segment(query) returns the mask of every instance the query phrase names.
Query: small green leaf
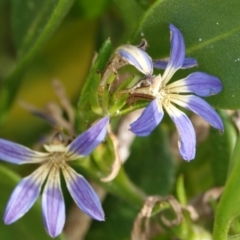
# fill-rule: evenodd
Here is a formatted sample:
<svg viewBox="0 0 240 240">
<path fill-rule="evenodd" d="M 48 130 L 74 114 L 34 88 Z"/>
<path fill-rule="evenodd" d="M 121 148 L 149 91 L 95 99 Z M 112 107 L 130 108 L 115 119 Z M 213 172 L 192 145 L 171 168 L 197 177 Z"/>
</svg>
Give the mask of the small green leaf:
<svg viewBox="0 0 240 240">
<path fill-rule="evenodd" d="M 240 3 L 238 0 L 226 1 L 219 2 L 218 0 L 204 1 L 180 0 L 170 0 L 166 1 L 158 0 L 147 11 L 142 18 L 134 34 L 132 39 L 136 44 L 143 37 L 147 40 L 150 46 L 148 50 L 149 54 L 154 58 L 168 57 L 170 52 L 169 35 L 169 24 L 171 23 L 178 27 L 183 34 L 185 40 L 187 56 L 195 57 L 199 64 L 197 71 L 202 71 L 219 77 L 223 84 L 223 90 L 219 95 L 208 98 L 215 107 L 235 109 L 240 108 L 240 82 L 238 78 L 240 74 L 239 40 L 240 36 L 240 16 L 238 11 L 233 9 L 239 9 Z"/>
<path fill-rule="evenodd" d="M 101 79 L 101 75 L 97 72 L 93 75 L 93 80 L 91 85 L 90 94 L 90 101 L 92 110 L 97 114 L 102 114 L 102 110 L 99 102 L 99 95 L 98 90 Z"/>
<path fill-rule="evenodd" d="M 101 74 L 105 67 L 110 57 L 111 53 L 112 47 L 110 39 L 107 39 L 104 43 L 100 50 L 97 58 L 92 67 L 83 87 L 80 98 L 79 99 L 78 105 L 78 109 L 81 115 L 84 111 L 89 111 L 89 107 L 91 110 L 90 101 L 91 103 L 90 97 L 92 96 L 90 96 L 92 85 L 96 86 L 96 80 L 95 76 L 97 71 Z M 84 121 L 89 121 L 89 117 L 85 116 L 84 117 Z"/>
<path fill-rule="evenodd" d="M 0 224 L 1 239 L 19 239 L 30 240 L 34 239 L 35 240 L 48 240 L 53 239 L 49 236 L 48 236 L 44 228 L 43 220 L 42 219 L 41 206 L 39 201 L 31 208 L 29 212 L 15 223 L 8 226 L 4 224 L 2 220 Z M 6 205 L 14 188 L 20 180 L 20 177 L 6 167 L 0 166 L 0 176 L 1 174 L 0 182 L 1 194 L 0 199 L 1 197 L 0 206 L 0 214 L 1 218 L 3 217 Z M 61 235 L 55 239 L 61 240 L 65 239 L 63 235 Z M 21 199 L 18 200 L 21 201 Z"/>
</svg>

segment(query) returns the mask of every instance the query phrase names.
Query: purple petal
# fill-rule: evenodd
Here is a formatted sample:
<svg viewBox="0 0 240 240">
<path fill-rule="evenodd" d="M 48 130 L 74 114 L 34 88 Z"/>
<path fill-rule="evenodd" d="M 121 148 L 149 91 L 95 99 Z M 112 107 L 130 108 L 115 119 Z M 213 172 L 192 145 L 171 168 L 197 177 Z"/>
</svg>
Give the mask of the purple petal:
<svg viewBox="0 0 240 240">
<path fill-rule="evenodd" d="M 43 162 L 43 161 L 48 159 L 49 154 L 47 153 L 43 153 L 35 151 L 32 150 L 16 143 L 2 139 L 0 139 L 0 159 L 11 163 L 18 164 L 32 163 Z"/>
<path fill-rule="evenodd" d="M 29 176 L 22 179 L 18 185 L 16 187 L 11 195 L 10 199 L 7 205 L 4 215 L 4 220 L 5 224 L 10 224 L 14 222 L 23 216 L 32 206 L 37 199 L 40 193 L 41 187 L 42 184 L 46 177 L 48 173 L 48 172 L 45 165 L 43 165 L 40 167 L 34 172 Z"/>
<path fill-rule="evenodd" d="M 184 60 L 183 64 L 181 68 L 182 69 L 186 69 L 194 67 L 198 65 L 197 60 L 193 58 L 189 58 L 187 56 Z M 164 69 L 162 70 L 166 69 L 167 65 L 169 61 L 169 58 L 165 59 L 153 60 L 153 67 L 159 69 Z"/>
<path fill-rule="evenodd" d="M 125 45 L 118 48 L 117 51 L 122 58 L 128 63 L 132 65 L 138 69 L 141 72 L 147 76 L 151 76 L 153 72 L 152 60 L 148 54 L 144 51 L 137 47 L 132 45 Z"/>
<path fill-rule="evenodd" d="M 67 187 L 72 197 L 79 208 L 85 213 L 94 219 L 101 221 L 105 220 L 104 219 L 104 213 L 99 198 L 91 186 L 85 179 L 84 177 L 78 174 L 72 169 L 70 167 L 66 167 L 68 168 L 63 169 L 63 174 L 66 181 Z"/>
<path fill-rule="evenodd" d="M 165 84 L 170 80 L 173 75 L 178 69 L 182 67 L 184 61 L 185 55 L 185 46 L 183 37 L 180 31 L 172 24 L 170 24 L 171 38 L 171 48 L 170 59 L 167 66 L 162 78 L 163 78 L 163 84 Z"/>
<path fill-rule="evenodd" d="M 192 95 L 176 95 L 172 94 L 171 97 L 171 101 L 189 110 L 190 110 L 196 114 L 199 115 L 208 122 L 215 128 L 220 130 L 222 133 L 224 130 L 224 129 L 222 121 L 220 117 L 214 109 L 205 101 L 199 97 Z"/>
<path fill-rule="evenodd" d="M 216 77 L 202 72 L 197 72 L 190 74 L 187 78 L 177 81 L 168 85 L 167 87 L 171 92 L 184 93 L 192 92 L 200 96 L 208 96 L 212 95 L 217 94 L 222 90 L 222 84 L 220 80 Z"/>
<path fill-rule="evenodd" d="M 181 68 L 182 69 L 187 69 L 197 66 L 198 64 L 196 59 L 188 57 L 185 57 L 183 64 Z"/>
<path fill-rule="evenodd" d="M 173 105 L 170 102 L 165 108 L 171 118 L 175 124 L 177 128 L 180 140 L 178 143 L 179 145 L 180 154 L 182 155 L 183 159 L 189 161 L 193 159 L 194 159 L 195 155 L 196 139 L 195 132 L 192 124 L 188 117 L 184 113 L 179 110 Z"/>
<path fill-rule="evenodd" d="M 59 168 L 53 166 L 53 168 L 50 173 L 49 177 L 42 196 L 42 208 L 45 227 L 47 231 L 51 237 L 55 237 L 59 235 L 62 231 L 65 221 L 65 206 L 63 197 L 61 189 L 60 181 Z"/>
<path fill-rule="evenodd" d="M 104 117 L 91 127 L 87 130 L 78 136 L 73 142 L 69 144 L 67 152 L 68 152 L 68 156 L 67 156 L 69 160 L 89 155 L 96 147 L 98 145 L 103 141 L 106 135 L 107 129 L 109 122 L 109 117 Z"/>
<path fill-rule="evenodd" d="M 138 136 L 146 136 L 150 134 L 158 125 L 162 119 L 164 114 L 163 110 L 161 105 L 158 104 L 158 100 L 156 99 L 155 99 L 146 107 L 142 114 L 136 121 L 131 124 L 130 125 L 130 130 L 135 134 Z"/>
</svg>

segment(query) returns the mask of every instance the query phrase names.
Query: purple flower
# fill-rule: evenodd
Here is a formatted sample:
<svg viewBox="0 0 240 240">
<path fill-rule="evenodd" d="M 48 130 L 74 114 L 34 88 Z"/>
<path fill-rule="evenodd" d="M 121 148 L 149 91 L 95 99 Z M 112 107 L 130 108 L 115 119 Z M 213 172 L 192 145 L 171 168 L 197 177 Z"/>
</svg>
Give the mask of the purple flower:
<svg viewBox="0 0 240 240">
<path fill-rule="evenodd" d="M 125 62 L 135 67 L 146 76 L 151 76 L 153 72 L 153 66 L 151 57 L 143 50 L 141 48 L 128 44 L 129 45 L 124 45 L 119 47 L 116 51 Z"/>
<path fill-rule="evenodd" d="M 169 61 L 169 58 L 154 60 L 145 52 L 147 45 L 147 43 L 145 39 L 140 45 L 141 46 L 134 46 L 129 44 L 121 46 L 120 47 L 116 49 L 116 51 L 120 57 L 126 62 L 119 65 L 124 66 L 125 64 L 129 64 L 134 66 L 135 67 L 147 77 L 151 77 L 153 73 L 153 68 L 162 69 L 166 69 L 167 66 Z M 197 66 L 197 60 L 193 58 L 185 57 L 181 69 L 185 69 Z"/>
<path fill-rule="evenodd" d="M 104 140 L 109 122 L 109 117 L 105 117 L 90 128 L 81 134 L 67 146 L 65 146 L 62 137 L 59 133 L 55 135 L 51 145 L 43 145 L 48 153 L 43 153 L 31 150 L 23 146 L 6 140 L 0 139 L 0 158 L 5 161 L 16 164 L 35 163 L 41 163 L 41 166 L 30 175 L 22 179 L 13 192 L 7 205 L 4 216 L 4 223 L 9 224 L 14 222 L 24 215 L 32 206 L 39 196 L 43 182 L 47 179 L 42 196 L 42 209 L 45 228 L 51 237 L 55 237 L 61 233 L 65 222 L 65 206 L 60 183 L 60 169 L 65 179 L 67 187 L 77 206 L 85 213 L 96 220 L 104 221 L 104 213 L 99 198 L 85 178 L 77 173 L 69 166 L 67 162 L 89 155 L 94 149 L 98 145 Z"/>
<path fill-rule="evenodd" d="M 175 124 L 179 134 L 179 146 L 180 152 L 183 158 L 188 161 L 192 160 L 195 156 L 196 136 L 192 124 L 186 114 L 177 109 L 175 105 L 178 105 L 194 112 L 199 115 L 212 125 L 215 128 L 223 132 L 223 124 L 219 116 L 213 108 L 205 101 L 198 96 L 204 97 L 219 93 L 222 89 L 222 84 L 218 78 L 202 72 L 196 72 L 191 74 L 185 78 L 169 84 L 168 83 L 176 71 L 181 68 L 194 65 L 194 61 L 185 58 L 185 49 L 184 40 L 182 34 L 173 24 L 170 25 L 171 37 L 171 49 L 170 58 L 165 68 L 163 75 L 151 76 L 150 81 L 150 86 L 133 89 L 130 93 L 134 96 L 144 96 L 152 101 L 146 108 L 138 119 L 130 125 L 130 130 L 138 136 L 147 136 L 155 129 L 162 119 L 164 114 L 163 108 L 165 109 Z M 193 93 L 197 95 L 186 95 L 186 93 Z"/>
</svg>

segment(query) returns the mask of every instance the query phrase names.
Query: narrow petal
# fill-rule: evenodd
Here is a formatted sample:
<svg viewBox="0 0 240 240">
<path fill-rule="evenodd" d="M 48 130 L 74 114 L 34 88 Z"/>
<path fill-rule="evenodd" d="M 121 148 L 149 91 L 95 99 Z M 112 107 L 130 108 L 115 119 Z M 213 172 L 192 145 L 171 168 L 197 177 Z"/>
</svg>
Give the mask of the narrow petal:
<svg viewBox="0 0 240 240">
<path fill-rule="evenodd" d="M 69 160 L 89 155 L 95 148 L 98 145 L 103 141 L 106 135 L 107 129 L 109 122 L 109 117 L 104 117 L 91 127 L 87 130 L 81 134 L 71 143 L 69 145 L 67 148 L 67 156 Z"/>
<path fill-rule="evenodd" d="M 147 76 L 151 76 L 153 72 L 152 60 L 151 58 L 146 52 L 139 48 L 135 46 L 131 45 L 125 45 L 118 48 L 117 51 L 121 57 L 122 58 L 128 63 L 132 65 L 138 69 L 141 72 Z"/>
<path fill-rule="evenodd" d="M 171 94 L 171 101 L 191 111 L 200 116 L 208 122 L 215 128 L 221 131 L 223 133 L 224 129 L 222 121 L 220 117 L 214 109 L 205 101 L 199 97 L 192 95 L 177 95 Z"/>
<path fill-rule="evenodd" d="M 97 195 L 89 183 L 86 181 L 84 177 L 78 174 L 72 169 L 69 166 L 63 170 L 63 174 L 66 181 L 67 187 L 72 197 L 79 208 L 85 213 L 94 219 L 101 221 L 105 220 L 104 219 L 104 214 L 99 197 Z"/>
<path fill-rule="evenodd" d="M 196 94 L 200 96 L 209 96 L 217 94 L 222 90 L 222 84 L 220 80 L 216 77 L 202 72 L 197 72 L 190 74 L 187 78 L 174 82 L 168 85 L 167 88 L 168 89 L 172 92 L 182 93 L 186 93 L 191 92 Z"/>
<path fill-rule="evenodd" d="M 163 78 L 163 84 L 166 84 L 171 78 L 176 71 L 182 67 L 184 61 L 185 55 L 185 46 L 183 37 L 181 33 L 178 28 L 177 28 L 172 24 L 170 24 L 171 38 L 171 46 L 170 59 L 167 66 L 162 78 Z"/>
<path fill-rule="evenodd" d="M 185 57 L 183 64 L 181 68 L 182 69 L 187 69 L 197 66 L 198 64 L 196 59 L 188 57 Z"/>
<path fill-rule="evenodd" d="M 42 209 L 45 227 L 47 231 L 51 237 L 55 237 L 59 235 L 62 231 L 65 221 L 65 206 L 60 183 L 60 176 L 58 167 L 53 167 L 49 175 L 47 183 L 46 183 L 42 197 Z"/>
<path fill-rule="evenodd" d="M 180 140 L 178 143 L 179 145 L 180 154 L 182 155 L 183 159 L 189 161 L 193 159 L 194 159 L 195 155 L 196 139 L 195 132 L 192 124 L 188 117 L 187 118 L 186 114 L 177 109 L 175 106 L 170 103 L 165 108 L 171 118 L 175 124 L 177 128 Z"/>
<path fill-rule="evenodd" d="M 182 69 L 186 69 L 194 67 L 198 65 L 197 60 L 193 58 L 189 58 L 187 56 L 184 60 L 183 64 L 181 68 Z M 153 67 L 159 69 L 164 69 L 162 70 L 166 69 L 167 66 L 169 61 L 169 58 L 164 59 L 154 60 L 153 61 Z"/>
<path fill-rule="evenodd" d="M 1 160 L 16 164 L 34 163 L 41 162 L 42 162 L 48 159 L 49 154 L 47 153 L 43 153 L 35 151 L 32 150 L 16 143 L 2 139 L 0 139 L 0 158 Z"/>
<path fill-rule="evenodd" d="M 138 136 L 146 136 L 150 134 L 158 125 L 162 119 L 164 114 L 163 110 L 161 105 L 158 104 L 158 100 L 156 99 L 155 99 L 146 107 L 142 114 L 136 121 L 131 124 L 130 125 L 130 130 L 135 134 Z"/>
<path fill-rule="evenodd" d="M 40 167 L 34 172 L 29 176 L 22 179 L 18 185 L 16 187 L 11 195 L 10 199 L 7 205 L 4 216 L 4 220 L 5 224 L 10 224 L 14 222 L 23 216 L 32 206 L 37 199 L 40 193 L 41 187 L 42 184 L 46 177 L 48 173 L 48 169 L 46 168 L 46 164 Z"/>
</svg>

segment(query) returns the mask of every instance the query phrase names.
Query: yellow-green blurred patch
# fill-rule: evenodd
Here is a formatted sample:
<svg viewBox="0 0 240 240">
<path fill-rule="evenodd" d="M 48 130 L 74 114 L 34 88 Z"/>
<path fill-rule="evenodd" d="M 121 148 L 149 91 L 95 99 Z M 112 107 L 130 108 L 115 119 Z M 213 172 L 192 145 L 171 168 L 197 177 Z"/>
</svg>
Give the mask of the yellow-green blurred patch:
<svg viewBox="0 0 240 240">
<path fill-rule="evenodd" d="M 3 135 L 7 136 L 12 139 L 24 139 L 29 133 L 33 134 L 36 123 L 40 124 L 40 120 L 37 120 L 19 106 L 18 101 L 23 100 L 35 105 L 40 108 L 50 101 L 57 99 L 52 88 L 52 80 L 56 78 L 60 80 L 66 89 L 67 94 L 72 100 L 77 98 L 80 92 L 81 87 L 88 72 L 93 55 L 95 43 L 96 23 L 93 21 L 83 21 L 76 18 L 72 19 L 67 19 L 61 26 L 32 63 L 24 76 L 24 81 L 18 95 L 17 100 L 11 110 L 7 123 L 4 128 Z"/>
</svg>

